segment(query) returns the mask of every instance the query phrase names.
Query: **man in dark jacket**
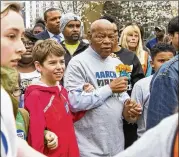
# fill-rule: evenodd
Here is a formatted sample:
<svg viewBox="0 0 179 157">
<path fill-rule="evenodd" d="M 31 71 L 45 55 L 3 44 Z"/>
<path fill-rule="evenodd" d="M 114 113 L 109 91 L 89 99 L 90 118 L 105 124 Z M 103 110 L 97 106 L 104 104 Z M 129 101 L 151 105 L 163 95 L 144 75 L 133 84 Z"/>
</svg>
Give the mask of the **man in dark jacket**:
<svg viewBox="0 0 179 157">
<path fill-rule="evenodd" d="M 60 34 L 60 22 L 61 14 L 59 10 L 55 8 L 51 8 L 47 10 L 44 13 L 44 18 L 45 22 L 46 30 L 36 35 L 36 38 L 41 40 L 45 40 L 46 39 L 51 38 L 55 40 L 59 43 L 63 41 L 63 36 L 61 32 Z"/>
<path fill-rule="evenodd" d="M 151 50 L 157 43 L 164 42 L 165 32 L 165 27 L 161 25 L 162 26 L 156 26 L 155 29 L 155 33 L 156 37 L 154 38 L 153 38 L 146 43 L 146 47 Z"/>
<path fill-rule="evenodd" d="M 67 67 L 69 61 L 70 61 L 72 57 L 84 51 L 88 46 L 89 45 L 85 43 L 81 40 L 78 39 L 80 39 L 81 27 L 81 21 L 80 17 L 72 13 L 68 13 L 64 15 L 63 15 L 60 20 L 60 30 L 62 33 L 64 37 L 64 40 L 61 44 L 65 50 L 66 51 L 65 58 L 65 63 Z"/>
</svg>

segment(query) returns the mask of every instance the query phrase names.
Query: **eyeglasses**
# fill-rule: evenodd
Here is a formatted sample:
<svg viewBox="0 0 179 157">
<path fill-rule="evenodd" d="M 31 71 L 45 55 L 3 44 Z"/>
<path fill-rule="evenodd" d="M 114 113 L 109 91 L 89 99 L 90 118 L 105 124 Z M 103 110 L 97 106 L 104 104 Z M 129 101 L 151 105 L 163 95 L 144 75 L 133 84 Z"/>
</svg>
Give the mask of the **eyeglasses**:
<svg viewBox="0 0 179 157">
<path fill-rule="evenodd" d="M 23 89 L 21 88 L 15 88 L 12 92 L 12 94 L 14 97 L 18 97 L 19 96 L 22 94 L 23 94 Z"/>
<path fill-rule="evenodd" d="M 34 44 L 34 42 L 28 41 L 22 41 L 25 47 L 26 46 L 33 46 Z"/>
<path fill-rule="evenodd" d="M 101 42 L 105 40 L 106 36 L 104 35 L 96 35 L 95 38 L 99 41 Z M 107 36 L 108 40 L 113 41 L 115 39 L 115 35 L 113 34 L 114 35 Z"/>
</svg>

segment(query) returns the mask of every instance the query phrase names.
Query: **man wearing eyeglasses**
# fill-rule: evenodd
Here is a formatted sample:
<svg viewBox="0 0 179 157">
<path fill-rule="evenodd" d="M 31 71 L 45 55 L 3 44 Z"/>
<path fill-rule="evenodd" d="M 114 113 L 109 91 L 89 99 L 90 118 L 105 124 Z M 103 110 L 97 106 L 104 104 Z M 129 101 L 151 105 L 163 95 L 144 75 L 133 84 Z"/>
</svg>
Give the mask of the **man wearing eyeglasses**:
<svg viewBox="0 0 179 157">
<path fill-rule="evenodd" d="M 67 67 L 64 79 L 64 85 L 69 92 L 69 100 L 71 104 L 71 108 L 70 108 L 72 112 L 82 112 L 81 117 L 74 125 L 80 151 L 80 156 L 91 157 L 107 157 L 115 155 L 124 149 L 124 141 L 123 128 L 122 115 L 126 120 L 130 121 L 131 119 L 127 115 L 130 111 L 125 113 L 126 107 L 133 101 L 126 101 L 129 97 L 127 93 L 126 93 L 128 81 L 128 77 L 121 77 L 123 76 L 119 69 L 121 69 L 118 65 L 123 64 L 118 58 L 113 58 L 109 55 L 113 52 L 114 40 L 115 37 L 114 30 L 112 23 L 107 20 L 101 19 L 93 22 L 90 29 L 89 40 L 90 38 L 90 46 L 83 52 L 78 55 L 74 56 L 70 61 Z M 94 88 L 94 90 L 89 92 L 84 92 L 84 86 L 86 83 L 91 84 Z M 138 109 L 140 110 L 139 104 L 136 104 Z M 130 105 L 133 107 L 133 104 Z"/>
</svg>

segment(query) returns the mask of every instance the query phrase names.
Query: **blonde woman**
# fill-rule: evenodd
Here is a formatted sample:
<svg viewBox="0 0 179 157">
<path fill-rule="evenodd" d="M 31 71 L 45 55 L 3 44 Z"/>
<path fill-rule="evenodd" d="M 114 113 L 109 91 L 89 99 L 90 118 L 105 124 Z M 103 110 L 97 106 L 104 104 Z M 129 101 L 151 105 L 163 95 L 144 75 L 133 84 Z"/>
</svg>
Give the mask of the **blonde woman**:
<svg viewBox="0 0 179 157">
<path fill-rule="evenodd" d="M 144 51 L 142 43 L 141 35 L 139 27 L 135 24 L 131 24 L 133 25 L 129 25 L 123 30 L 121 35 L 119 45 L 120 43 L 121 47 L 126 48 L 132 51 L 136 54 L 139 59 L 143 69 L 145 76 L 147 76 L 151 75 L 152 69 L 151 65 L 150 64 L 150 55 L 149 57 L 148 52 Z"/>
</svg>

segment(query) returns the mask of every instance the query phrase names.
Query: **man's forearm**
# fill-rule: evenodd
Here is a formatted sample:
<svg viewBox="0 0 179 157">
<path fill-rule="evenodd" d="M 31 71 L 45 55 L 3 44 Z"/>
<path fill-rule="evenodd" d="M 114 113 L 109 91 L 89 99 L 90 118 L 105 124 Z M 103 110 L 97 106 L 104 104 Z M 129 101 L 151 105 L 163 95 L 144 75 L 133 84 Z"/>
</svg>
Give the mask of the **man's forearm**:
<svg viewBox="0 0 179 157">
<path fill-rule="evenodd" d="M 112 95 L 112 91 L 109 86 L 110 85 L 107 85 L 100 88 L 96 89 L 92 92 L 86 93 L 88 92 L 85 92 L 81 89 L 74 90 L 69 92 L 69 98 L 71 106 L 71 108 L 72 112 L 76 112 L 81 111 L 88 110 L 102 105 L 106 99 Z"/>
</svg>

